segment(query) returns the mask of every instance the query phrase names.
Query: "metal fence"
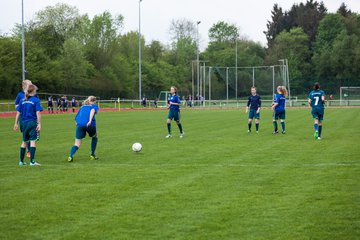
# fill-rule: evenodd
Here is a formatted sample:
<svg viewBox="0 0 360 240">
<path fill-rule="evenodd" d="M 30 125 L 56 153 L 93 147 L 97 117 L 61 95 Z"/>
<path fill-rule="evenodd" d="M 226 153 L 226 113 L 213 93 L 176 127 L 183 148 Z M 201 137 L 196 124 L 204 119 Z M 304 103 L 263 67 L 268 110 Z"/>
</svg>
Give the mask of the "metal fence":
<svg viewBox="0 0 360 240">
<path fill-rule="evenodd" d="M 128 100 L 124 99 L 118 100 L 114 99 L 112 100 L 101 100 L 97 102 L 100 108 L 107 109 L 119 109 L 117 110 L 126 109 L 163 109 L 167 107 L 167 101 L 157 101 L 156 105 L 154 100 L 147 100 L 145 105 L 141 100 Z M 189 102 L 183 101 L 181 108 L 198 109 L 221 109 L 242 108 L 246 107 L 247 100 L 206 100 L 202 101 L 193 101 Z M 360 100 L 326 100 L 326 107 L 360 107 Z M 293 100 L 287 100 L 286 104 L 288 108 L 289 107 L 297 107 L 299 108 L 303 107 L 305 108 L 309 106 L 307 100 L 308 99 L 295 99 Z M 0 105 L 0 112 L 15 112 L 14 102 L 2 102 Z M 273 102 L 270 100 L 262 100 L 262 107 L 271 107 Z M 42 101 L 41 103 L 44 110 L 47 110 L 47 101 Z M 56 106 L 54 103 L 54 110 L 56 110 Z M 71 111 L 71 107 L 69 105 L 69 112 Z"/>
</svg>

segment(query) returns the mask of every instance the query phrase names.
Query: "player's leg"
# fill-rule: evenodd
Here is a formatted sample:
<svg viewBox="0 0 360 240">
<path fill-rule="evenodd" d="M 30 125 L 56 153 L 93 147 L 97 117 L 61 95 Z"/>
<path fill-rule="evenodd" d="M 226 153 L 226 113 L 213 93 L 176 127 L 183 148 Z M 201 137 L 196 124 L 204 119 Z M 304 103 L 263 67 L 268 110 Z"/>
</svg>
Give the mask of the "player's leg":
<svg viewBox="0 0 360 240">
<path fill-rule="evenodd" d="M 90 150 L 91 150 L 90 160 L 96 160 L 99 158 L 95 155 L 95 151 L 97 146 L 98 140 L 96 127 L 88 127 L 87 131 L 89 135 L 92 139 L 91 142 L 91 146 Z"/>
<path fill-rule="evenodd" d="M 277 134 L 278 132 L 278 126 L 277 122 L 278 118 L 278 114 L 276 113 L 274 113 L 273 122 L 274 130 L 273 134 Z"/>
<path fill-rule="evenodd" d="M 68 158 L 68 162 L 72 162 L 73 161 L 73 157 L 77 151 L 80 147 L 82 143 L 82 139 L 85 138 L 86 134 L 86 128 L 84 127 L 77 126 L 76 129 L 76 133 L 75 142 L 70 151 L 70 154 Z"/>
<path fill-rule="evenodd" d="M 312 110 L 312 115 L 314 119 L 314 139 L 316 140 L 318 139 L 319 131 L 319 116 L 317 112 L 313 111 Z"/>
<path fill-rule="evenodd" d="M 324 112 L 322 112 L 319 114 L 318 123 L 318 140 L 320 140 L 322 135 L 322 129 L 323 125 L 322 123 L 324 115 Z"/>
<path fill-rule="evenodd" d="M 180 138 L 184 137 L 183 136 L 183 130 L 182 125 L 180 121 L 180 112 L 175 112 L 174 119 L 175 120 L 180 132 Z"/>
<path fill-rule="evenodd" d="M 171 122 L 174 116 L 173 117 L 173 113 L 172 110 L 169 110 L 167 121 L 167 125 L 168 135 L 167 134 L 166 138 L 170 138 L 172 137 L 171 132 Z"/>
<path fill-rule="evenodd" d="M 248 132 L 250 133 L 251 132 L 252 122 L 252 117 L 251 119 L 249 115 L 248 122 Z"/>
<path fill-rule="evenodd" d="M 282 129 L 282 134 L 285 134 L 285 120 L 286 118 L 285 111 L 284 111 L 280 113 L 279 116 Z"/>
<path fill-rule="evenodd" d="M 40 164 L 35 161 L 36 145 L 36 140 L 32 140 L 34 141 L 30 141 L 30 166 L 39 166 Z"/>
<path fill-rule="evenodd" d="M 20 147 L 20 157 L 19 166 L 27 165 L 26 164 L 24 161 L 26 149 L 28 144 L 26 144 L 28 143 L 23 141 Z"/>
<path fill-rule="evenodd" d="M 255 121 L 256 131 L 258 134 L 259 128 L 259 118 L 256 118 Z"/>
<path fill-rule="evenodd" d="M 167 120 L 167 124 L 168 136 L 167 134 L 166 138 L 171 138 L 172 137 L 171 132 L 171 118 L 168 118 Z"/>
</svg>

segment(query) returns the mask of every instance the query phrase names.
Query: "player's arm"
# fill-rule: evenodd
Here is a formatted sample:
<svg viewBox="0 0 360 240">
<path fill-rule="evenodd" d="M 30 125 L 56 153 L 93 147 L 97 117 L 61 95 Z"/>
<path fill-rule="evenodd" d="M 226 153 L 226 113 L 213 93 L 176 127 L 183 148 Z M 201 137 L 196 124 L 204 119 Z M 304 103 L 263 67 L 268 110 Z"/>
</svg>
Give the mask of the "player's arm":
<svg viewBox="0 0 360 240">
<path fill-rule="evenodd" d="M 275 109 L 275 108 L 278 104 L 278 102 L 274 102 L 276 103 L 273 103 L 272 108 L 273 113 Z"/>
<path fill-rule="evenodd" d="M 325 95 L 322 95 L 321 99 L 323 104 L 325 103 Z"/>
<path fill-rule="evenodd" d="M 39 111 L 36 112 L 37 118 L 37 126 L 36 130 L 39 132 L 41 129 L 41 112 Z"/>
<path fill-rule="evenodd" d="M 89 120 L 87 124 L 87 126 L 88 128 L 91 124 L 93 118 L 95 114 L 95 109 L 92 109 L 90 112 Z"/>
<path fill-rule="evenodd" d="M 261 108 L 261 100 L 259 97 L 258 103 L 259 101 L 258 106 L 257 113 L 259 113 Z"/>
<path fill-rule="evenodd" d="M 15 132 L 18 128 L 18 124 L 20 115 L 20 112 L 17 111 L 15 119 L 14 127 L 13 128 Z"/>
<path fill-rule="evenodd" d="M 250 97 L 249 96 L 246 108 L 246 114 L 248 112 L 251 101 Z"/>
</svg>

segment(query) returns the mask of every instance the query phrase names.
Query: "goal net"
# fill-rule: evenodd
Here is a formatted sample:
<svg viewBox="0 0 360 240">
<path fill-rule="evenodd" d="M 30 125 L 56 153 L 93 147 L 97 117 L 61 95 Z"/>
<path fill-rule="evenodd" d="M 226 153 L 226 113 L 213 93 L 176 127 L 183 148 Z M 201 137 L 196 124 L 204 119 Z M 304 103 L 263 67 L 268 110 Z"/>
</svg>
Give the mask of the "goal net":
<svg viewBox="0 0 360 240">
<path fill-rule="evenodd" d="M 347 106 L 356 105 L 355 103 L 359 101 L 360 101 L 360 87 L 340 87 L 340 105 L 343 106 Z"/>
<path fill-rule="evenodd" d="M 265 100 L 271 101 L 276 91 L 276 87 L 280 85 L 286 86 L 289 90 L 289 82 L 286 68 L 282 65 L 278 65 L 274 66 L 266 66 L 236 67 L 226 67 L 204 66 L 200 66 L 200 72 L 199 83 L 195 82 L 195 98 L 198 94 L 207 101 L 225 100 L 229 103 L 234 102 L 236 105 L 238 100 L 246 100 L 250 93 L 251 87 L 255 86 L 259 95 Z"/>
</svg>

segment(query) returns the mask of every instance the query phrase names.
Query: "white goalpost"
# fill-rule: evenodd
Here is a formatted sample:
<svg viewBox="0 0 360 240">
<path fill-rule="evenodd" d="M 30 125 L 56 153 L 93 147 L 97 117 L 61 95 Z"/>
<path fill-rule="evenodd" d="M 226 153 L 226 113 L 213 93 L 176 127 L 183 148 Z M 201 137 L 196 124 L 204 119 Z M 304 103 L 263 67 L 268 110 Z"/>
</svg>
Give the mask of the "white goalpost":
<svg viewBox="0 0 360 240">
<path fill-rule="evenodd" d="M 348 106 L 352 105 L 352 102 L 356 101 L 354 102 L 360 101 L 360 87 L 355 87 L 350 86 L 346 87 L 340 87 L 340 106 Z"/>
</svg>

